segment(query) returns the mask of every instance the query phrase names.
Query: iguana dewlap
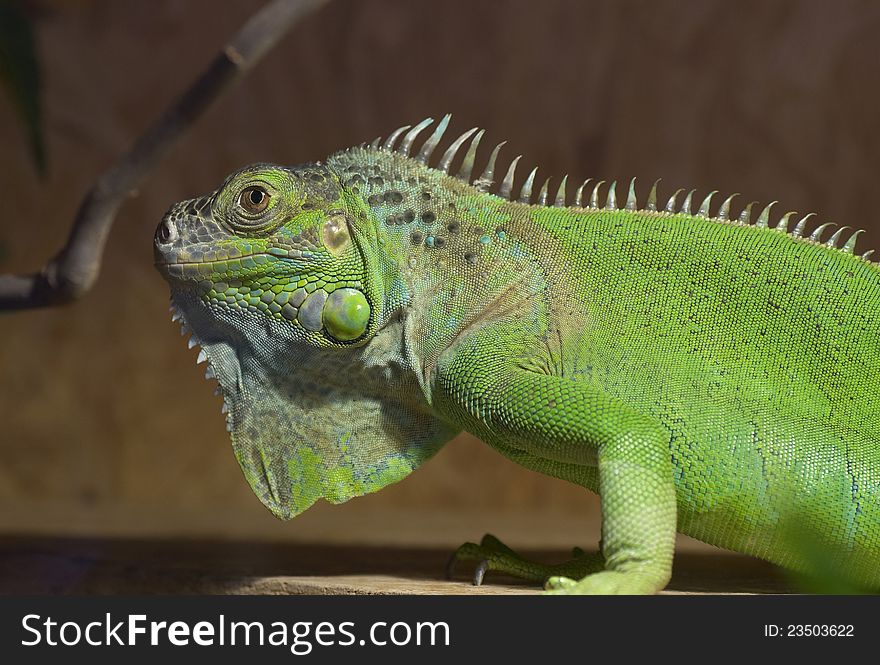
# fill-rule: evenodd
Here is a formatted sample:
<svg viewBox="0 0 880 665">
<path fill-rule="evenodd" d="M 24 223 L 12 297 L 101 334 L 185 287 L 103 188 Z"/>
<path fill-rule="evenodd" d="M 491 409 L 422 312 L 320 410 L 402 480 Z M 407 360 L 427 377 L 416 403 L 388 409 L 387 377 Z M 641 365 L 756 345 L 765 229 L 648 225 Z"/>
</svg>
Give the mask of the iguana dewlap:
<svg viewBox="0 0 880 665">
<path fill-rule="evenodd" d="M 397 130 L 387 140 L 342 151 L 323 162 L 291 167 L 257 164 L 231 174 L 215 193 L 172 206 L 154 237 L 156 264 L 171 286 L 172 307 L 219 386 L 236 457 L 256 494 L 273 513 L 286 520 L 321 498 L 338 503 L 399 481 L 464 429 L 526 467 L 582 485 L 601 494 L 602 553 L 582 556 L 547 582 L 550 588 L 581 593 L 656 592 L 669 580 L 676 530 L 713 544 L 809 572 L 819 559 L 856 585 L 880 588 L 880 268 L 854 252 L 857 233 L 823 224 L 804 237 L 809 215 L 797 222 L 789 212 L 770 225 L 770 204 L 752 221 L 751 204 L 731 219 L 731 196 L 715 208 L 712 192 L 695 208 L 691 192 L 658 206 L 655 186 L 641 206 L 633 182 L 619 203 L 613 182 L 600 201 L 601 182 L 569 196 L 565 177 L 552 195 L 546 180 L 534 197 L 535 169 L 514 193 L 516 158 L 500 179 L 495 147 L 480 177 L 471 177 L 483 131 L 467 131 L 434 159 L 450 118 L 446 116 L 426 141 L 415 144 L 431 120 Z M 550 574 L 545 567 L 509 563 L 512 551 L 491 538 L 460 553 L 540 578 Z"/>
</svg>

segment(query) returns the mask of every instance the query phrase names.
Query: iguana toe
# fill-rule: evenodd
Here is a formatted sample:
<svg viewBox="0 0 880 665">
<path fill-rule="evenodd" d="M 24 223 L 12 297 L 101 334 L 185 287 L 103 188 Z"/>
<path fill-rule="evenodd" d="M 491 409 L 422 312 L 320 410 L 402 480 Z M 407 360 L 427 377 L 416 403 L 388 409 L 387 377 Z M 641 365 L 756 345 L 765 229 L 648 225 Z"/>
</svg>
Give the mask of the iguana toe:
<svg viewBox="0 0 880 665">
<path fill-rule="evenodd" d="M 452 579 L 457 561 L 476 561 L 477 565 L 474 572 L 473 584 L 477 586 L 481 585 L 488 571 L 495 571 L 528 581 L 541 583 L 556 576 L 564 574 L 580 577 L 590 572 L 602 569 L 602 556 L 597 553 L 586 553 L 578 547 L 573 549 L 574 558 L 566 562 L 557 564 L 545 564 L 527 560 L 519 555 L 512 549 L 490 534 L 486 534 L 478 544 L 469 542 L 462 545 L 452 554 L 446 568 L 447 579 Z"/>
<path fill-rule="evenodd" d="M 662 590 L 666 583 L 661 577 L 634 572 L 603 571 L 586 576 L 580 580 L 561 577 L 550 578 L 545 586 L 546 592 L 553 595 L 637 595 L 654 594 Z"/>
</svg>

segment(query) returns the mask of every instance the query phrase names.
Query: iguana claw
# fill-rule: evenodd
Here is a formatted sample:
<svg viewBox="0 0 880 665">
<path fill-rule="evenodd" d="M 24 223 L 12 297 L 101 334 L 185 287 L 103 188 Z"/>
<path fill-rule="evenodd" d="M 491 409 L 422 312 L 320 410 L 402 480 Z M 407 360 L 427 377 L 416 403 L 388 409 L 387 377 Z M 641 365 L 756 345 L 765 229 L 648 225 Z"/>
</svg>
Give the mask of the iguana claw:
<svg viewBox="0 0 880 665">
<path fill-rule="evenodd" d="M 489 564 L 487 560 L 483 558 L 478 564 L 475 570 L 472 584 L 475 586 L 481 586 L 486 572 L 489 570 Z"/>
<path fill-rule="evenodd" d="M 550 579 L 563 575 L 579 578 L 592 572 L 602 570 L 603 562 L 601 555 L 597 553 L 586 553 L 581 549 L 576 547 L 572 549 L 573 559 L 563 563 L 553 564 L 544 564 L 526 560 L 497 538 L 487 533 L 478 544 L 470 542 L 463 544 L 453 552 L 446 566 L 446 579 L 453 579 L 457 561 L 477 561 L 472 581 L 474 586 L 481 586 L 489 570 L 503 573 L 528 581 L 544 583 Z"/>
</svg>

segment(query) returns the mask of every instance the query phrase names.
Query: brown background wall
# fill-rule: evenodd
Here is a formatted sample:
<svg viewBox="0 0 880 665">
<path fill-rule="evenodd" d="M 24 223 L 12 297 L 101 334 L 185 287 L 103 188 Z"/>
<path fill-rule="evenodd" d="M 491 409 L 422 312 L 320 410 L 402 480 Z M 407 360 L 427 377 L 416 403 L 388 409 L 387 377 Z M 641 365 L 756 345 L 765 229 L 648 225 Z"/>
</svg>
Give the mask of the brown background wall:
<svg viewBox="0 0 880 665">
<path fill-rule="evenodd" d="M 122 211 L 110 241 L 100 282 L 94 292 L 74 307 L 0 317 L 0 532 L 144 534 L 454 543 L 492 529 L 503 537 L 551 546 L 591 540 L 597 504 L 584 490 L 519 469 L 468 436 L 456 441 L 403 483 L 342 506 L 319 505 L 290 524 L 277 523 L 251 494 L 233 458 L 216 399 L 167 314 L 167 288 L 152 266 L 151 235 L 168 203 L 212 189 L 228 172 L 252 160 L 294 163 L 316 159 L 431 115 L 453 112 L 455 129 L 485 126 L 491 139 L 509 139 L 508 158 L 521 152 L 546 173 L 650 181 L 662 175 L 667 193 L 680 186 L 743 192 L 747 197 L 869 229 L 862 249 L 880 246 L 876 201 L 880 168 L 879 4 L 875 2 L 632 2 L 511 2 L 338 0 L 299 26 L 267 60 L 202 120 Z M 51 174 L 43 183 L 36 178 L 9 102 L 0 97 L 0 271 L 31 271 L 60 246 L 79 200 L 94 179 L 201 69 L 219 46 L 261 3 L 200 0 L 48 0 L 38 3 Z"/>
</svg>

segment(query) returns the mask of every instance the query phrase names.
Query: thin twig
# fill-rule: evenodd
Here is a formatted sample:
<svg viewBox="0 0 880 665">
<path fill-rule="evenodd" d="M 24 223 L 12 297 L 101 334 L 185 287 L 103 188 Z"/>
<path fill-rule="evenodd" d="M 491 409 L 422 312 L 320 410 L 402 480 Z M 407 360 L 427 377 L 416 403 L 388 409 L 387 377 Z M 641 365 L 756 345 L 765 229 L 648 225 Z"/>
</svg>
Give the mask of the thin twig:
<svg viewBox="0 0 880 665">
<path fill-rule="evenodd" d="M 128 153 L 115 165 L 99 177 L 81 203 L 65 246 L 39 273 L 30 275 L 0 275 L 0 312 L 58 305 L 76 300 L 91 289 L 98 276 L 106 240 L 119 209 L 129 194 L 137 187 L 177 140 L 227 88 L 246 74 L 303 17 L 324 4 L 328 0 L 273 0 L 253 16 L 227 44 L 198 79 L 162 115 L 137 141 Z"/>
</svg>

